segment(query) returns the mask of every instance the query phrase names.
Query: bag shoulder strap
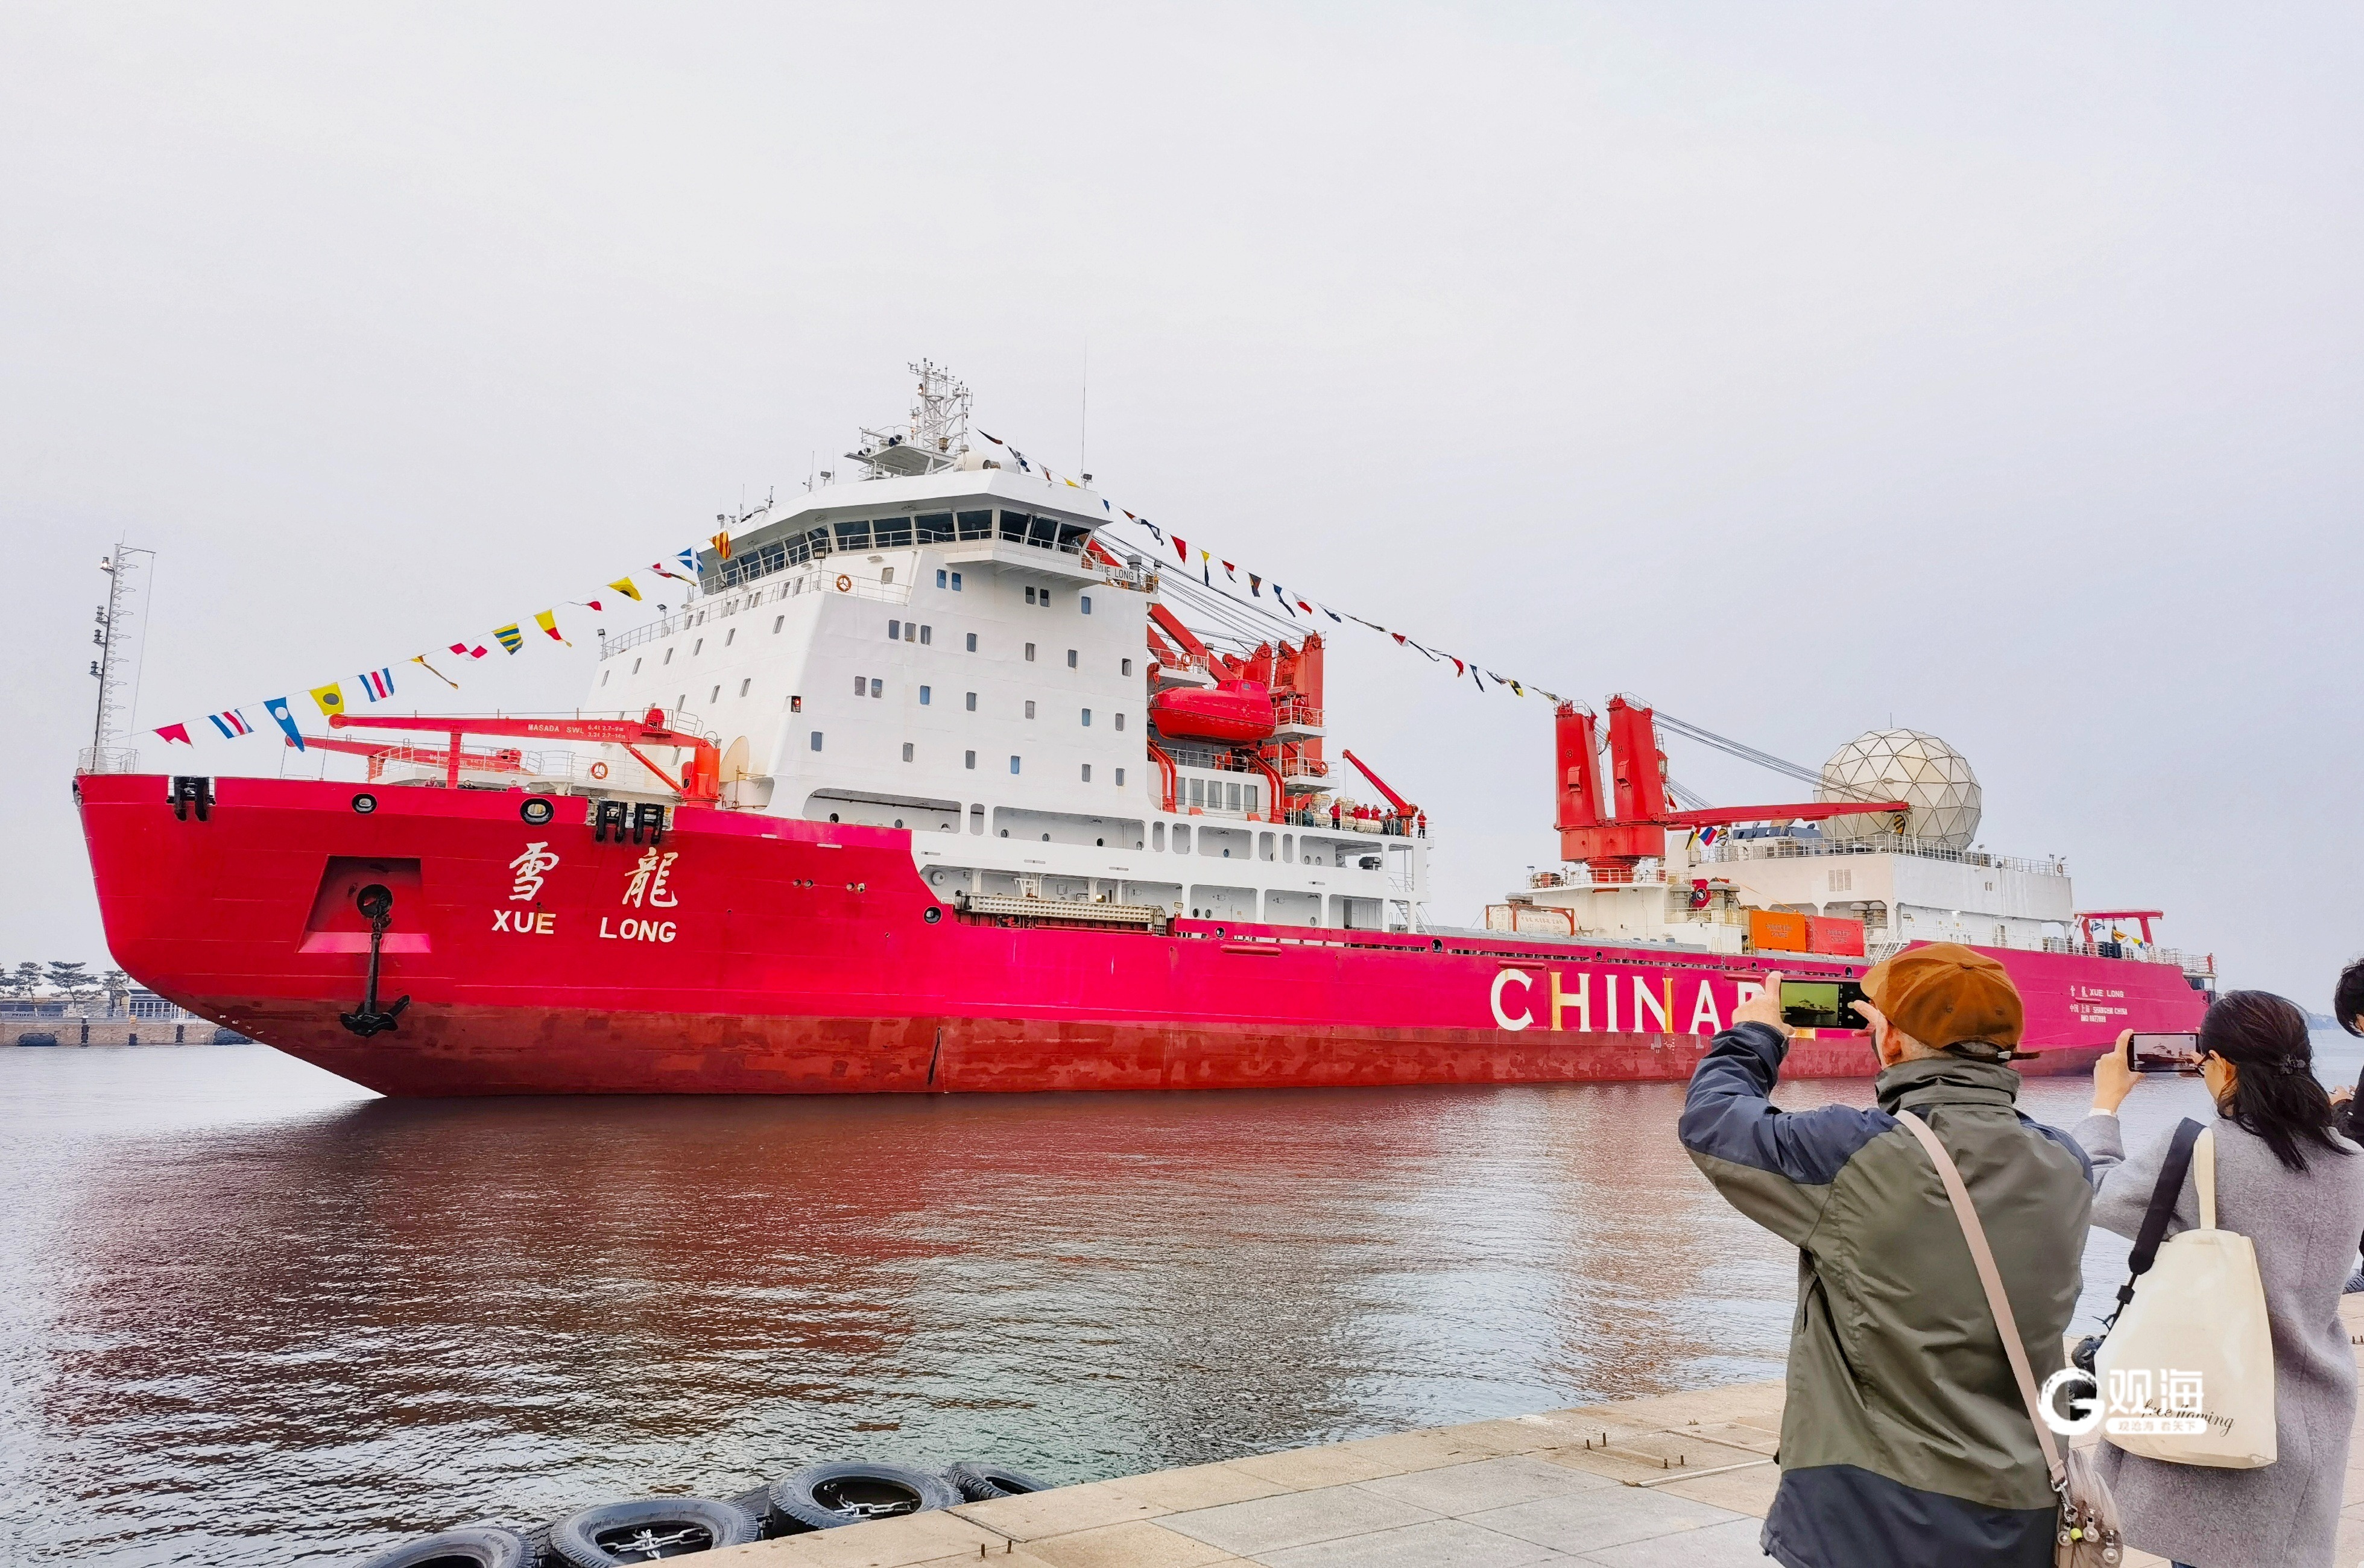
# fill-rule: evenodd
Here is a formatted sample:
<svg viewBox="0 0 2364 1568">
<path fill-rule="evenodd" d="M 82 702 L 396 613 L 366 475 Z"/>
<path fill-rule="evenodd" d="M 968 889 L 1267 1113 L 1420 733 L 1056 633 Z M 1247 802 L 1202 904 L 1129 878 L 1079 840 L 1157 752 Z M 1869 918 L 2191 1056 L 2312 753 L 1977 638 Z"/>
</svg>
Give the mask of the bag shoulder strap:
<svg viewBox="0 0 2364 1568">
<path fill-rule="evenodd" d="M 1919 1116 L 1908 1112 L 1896 1118 L 1921 1142 L 1938 1172 L 1967 1241 L 2005 1351 L 2056 1491 L 2067 1485 L 2065 1465 L 2051 1431 L 2041 1417 L 2041 1400 L 2000 1273 L 1969 1195 L 1958 1171 L 1935 1133 Z"/>
<path fill-rule="evenodd" d="M 2172 1137 L 2129 1257 L 2129 1276 L 2118 1294 L 2116 1305 L 2104 1327 L 2112 1326 L 2134 1296 L 2136 1280 L 2152 1267 L 2193 1159 L 2194 1146 L 2205 1130 L 2196 1119 L 2185 1118 L 2180 1122 Z M 2207 1158 L 2209 1176 L 2204 1185 L 2203 1220 L 2213 1219 L 2213 1139 Z"/>
<path fill-rule="evenodd" d="M 2194 1173 L 2199 1212 L 2199 1229 L 2214 1231 L 2217 1226 L 2215 1178 L 2215 1145 L 2212 1128 L 2200 1135 L 2195 1149 Z"/>
</svg>

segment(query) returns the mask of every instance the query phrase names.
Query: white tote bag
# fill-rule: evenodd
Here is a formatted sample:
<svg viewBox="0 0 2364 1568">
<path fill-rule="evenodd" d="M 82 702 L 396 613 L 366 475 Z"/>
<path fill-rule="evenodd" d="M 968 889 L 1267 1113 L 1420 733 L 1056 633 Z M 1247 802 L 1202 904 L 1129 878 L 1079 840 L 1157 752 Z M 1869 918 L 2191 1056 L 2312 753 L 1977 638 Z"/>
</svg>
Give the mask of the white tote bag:
<svg viewBox="0 0 2364 1568">
<path fill-rule="evenodd" d="M 2170 1237 L 2160 1245 L 2152 1267 L 2136 1281 L 2134 1296 L 2099 1350 L 2094 1362 L 2106 1439 L 2124 1451 L 2158 1462 L 2243 1470 L 2271 1465 L 2278 1456 L 2272 1344 L 2266 1300 L 2252 1243 L 2247 1236 L 2216 1229 L 2215 1151 L 2213 1129 L 2202 1132 L 2192 1151 L 2192 1173 L 2199 1207 L 2200 1227 Z"/>
</svg>

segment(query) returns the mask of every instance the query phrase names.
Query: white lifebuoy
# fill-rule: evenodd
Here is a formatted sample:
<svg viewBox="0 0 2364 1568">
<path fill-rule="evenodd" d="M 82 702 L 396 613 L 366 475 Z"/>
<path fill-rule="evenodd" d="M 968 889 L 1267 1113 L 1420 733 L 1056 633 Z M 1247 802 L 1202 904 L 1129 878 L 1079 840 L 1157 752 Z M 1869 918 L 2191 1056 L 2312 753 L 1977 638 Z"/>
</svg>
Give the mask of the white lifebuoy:
<svg viewBox="0 0 2364 1568">
<path fill-rule="evenodd" d="M 604 762 L 596 761 L 590 764 L 588 771 L 589 776 L 594 780 L 604 780 L 608 774 L 608 765 Z"/>
<path fill-rule="evenodd" d="M 836 587 L 839 592 L 843 593 L 850 592 L 852 585 L 852 581 L 849 575 L 841 573 L 836 577 Z"/>
</svg>

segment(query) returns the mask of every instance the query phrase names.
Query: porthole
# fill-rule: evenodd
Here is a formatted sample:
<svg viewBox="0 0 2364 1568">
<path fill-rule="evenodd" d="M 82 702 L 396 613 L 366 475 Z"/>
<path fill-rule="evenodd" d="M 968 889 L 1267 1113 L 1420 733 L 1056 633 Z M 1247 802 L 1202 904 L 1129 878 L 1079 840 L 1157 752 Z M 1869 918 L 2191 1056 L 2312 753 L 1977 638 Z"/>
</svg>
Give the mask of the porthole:
<svg viewBox="0 0 2364 1568">
<path fill-rule="evenodd" d="M 540 827 L 548 824 L 554 815 L 554 806 L 550 799 L 540 797 L 532 797 L 525 801 L 520 807 L 520 817 L 529 825 Z"/>
<path fill-rule="evenodd" d="M 942 917 L 942 911 L 939 906 L 931 906 L 923 910 L 923 920 L 927 923 L 932 925 L 940 922 Z"/>
<path fill-rule="evenodd" d="M 368 815 L 374 813 L 377 807 L 377 802 L 374 795 L 365 792 L 357 794 L 352 797 L 351 807 L 354 812 L 361 815 Z"/>
</svg>

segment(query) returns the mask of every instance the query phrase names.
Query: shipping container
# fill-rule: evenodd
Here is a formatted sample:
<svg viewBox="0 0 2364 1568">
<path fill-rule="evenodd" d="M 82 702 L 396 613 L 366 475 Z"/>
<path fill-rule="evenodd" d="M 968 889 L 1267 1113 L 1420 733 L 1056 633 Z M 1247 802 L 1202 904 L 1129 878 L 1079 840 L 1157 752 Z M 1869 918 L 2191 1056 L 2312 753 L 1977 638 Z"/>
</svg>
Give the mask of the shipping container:
<svg viewBox="0 0 2364 1568">
<path fill-rule="evenodd" d="M 1834 956 L 1862 957 L 1866 955 L 1865 925 L 1860 921 L 1837 917 L 1806 917 L 1808 951 Z"/>
<path fill-rule="evenodd" d="M 1786 911 L 1750 909 L 1748 913 L 1748 943 L 1753 950 L 1801 952 L 1809 951 L 1809 918 L 1801 914 Z"/>
</svg>

